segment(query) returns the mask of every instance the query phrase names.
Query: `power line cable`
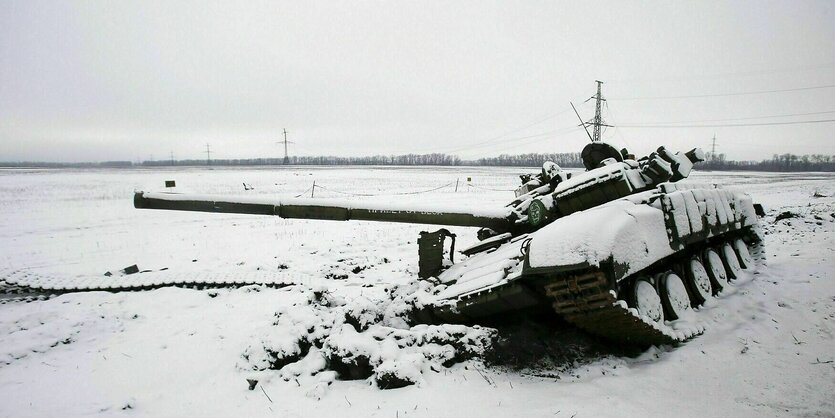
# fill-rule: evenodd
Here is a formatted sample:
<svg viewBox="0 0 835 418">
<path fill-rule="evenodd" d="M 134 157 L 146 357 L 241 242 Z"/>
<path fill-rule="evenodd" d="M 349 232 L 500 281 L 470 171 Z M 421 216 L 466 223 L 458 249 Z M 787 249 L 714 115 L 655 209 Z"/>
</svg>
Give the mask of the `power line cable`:
<svg viewBox="0 0 835 418">
<path fill-rule="evenodd" d="M 487 140 L 455 148 L 440 148 L 433 151 L 434 152 L 450 153 L 468 149 L 469 148 L 475 148 L 489 143 L 493 143 L 501 140 L 507 136 L 521 131 L 553 118 L 569 112 L 572 108 L 565 108 L 563 110 L 537 119 L 520 127 L 516 128 L 497 136 Z"/>
<path fill-rule="evenodd" d="M 733 72 L 718 73 L 702 75 L 687 75 L 649 79 L 635 79 L 607 80 L 611 83 L 623 83 L 625 84 L 643 82 L 654 82 L 702 80 L 728 78 L 744 76 L 759 75 L 794 72 L 802 72 L 827 68 L 835 67 L 835 62 L 825 63 L 825 64 L 773 69 Z"/>
<path fill-rule="evenodd" d="M 627 146 L 631 148 L 631 144 L 627 141 L 625 137 L 620 130 L 611 110 L 607 102 L 605 106 L 607 111 L 609 115 L 609 119 L 612 121 L 614 128 L 615 132 Z"/>
<path fill-rule="evenodd" d="M 553 137 L 558 137 L 564 134 L 579 131 L 584 127 L 575 125 L 575 126 L 564 127 L 559 129 L 538 134 L 521 137 L 513 138 L 501 143 L 489 144 L 477 148 L 484 148 L 503 147 L 496 150 L 506 149 L 511 146 L 516 147 L 542 141 L 544 136 L 550 137 L 544 139 L 549 139 L 553 134 Z M 518 143 L 518 141 L 526 140 L 526 139 L 536 138 L 534 140 Z"/>
<path fill-rule="evenodd" d="M 786 114 L 770 115 L 750 117 L 736 118 L 714 119 L 694 120 L 672 121 L 665 121 L 645 122 L 648 124 L 669 124 L 688 123 L 711 122 L 737 121 L 744 120 L 751 120 L 773 118 L 816 115 L 835 113 L 835 110 L 831 111 L 826 111 L 802 113 Z"/>
<path fill-rule="evenodd" d="M 553 130 L 545 132 L 529 135 L 521 137 L 511 138 L 499 143 L 494 143 L 484 144 L 477 146 L 460 148 L 449 152 L 461 151 L 464 150 L 468 151 L 481 148 L 489 148 L 494 146 L 507 145 L 508 143 L 531 138 L 538 138 L 544 136 L 551 135 L 560 132 L 557 130 Z"/>
<path fill-rule="evenodd" d="M 502 140 L 509 135 L 518 132 L 536 125 L 545 121 L 566 113 L 572 109 L 568 108 L 559 112 L 552 114 L 520 127 L 504 133 L 500 135 L 484 141 L 452 149 L 441 149 L 441 151 L 448 153 L 477 148 L 488 144 L 492 144 Z M 528 138 L 527 136 L 522 138 L 515 138 L 518 139 Z M 511 141 L 515 139 L 510 139 Z"/>
<path fill-rule="evenodd" d="M 579 132 L 583 129 L 582 126 L 574 126 L 563 130 L 557 131 L 550 133 L 557 137 L 563 136 L 570 133 Z M 538 138 L 531 141 L 528 141 L 512 145 L 515 147 L 518 147 L 527 145 L 542 141 L 544 139 Z M 501 151 L 507 149 L 507 147 L 501 148 L 493 151 Z M 496 145 L 508 145 L 506 144 L 493 144 Z M 551 139 L 550 137 L 546 139 Z"/>
<path fill-rule="evenodd" d="M 702 125 L 642 125 L 638 124 L 630 125 L 629 124 L 623 125 L 619 125 L 619 127 L 626 128 L 693 128 L 716 127 L 735 127 L 758 126 L 785 125 L 806 124 L 826 123 L 835 122 L 835 119 L 826 119 L 824 120 L 811 120 L 801 121 L 779 122 L 750 123 L 748 124 L 724 124 Z"/>
<path fill-rule="evenodd" d="M 638 97 L 608 98 L 608 100 L 618 100 L 622 101 L 631 100 L 649 100 L 672 99 L 697 98 L 723 97 L 734 96 L 753 95 L 775 93 L 792 92 L 814 90 L 831 88 L 835 87 L 835 83 L 829 85 L 815 86 L 787 89 L 769 90 L 716 94 L 692 95 L 670 96 Z"/>
<path fill-rule="evenodd" d="M 453 151 L 471 151 L 476 149 L 485 148 L 489 148 L 497 146 L 505 146 L 511 143 L 522 140 L 533 138 L 538 138 L 555 134 L 559 133 L 562 130 L 558 129 L 535 134 L 512 138 L 507 139 L 501 142 L 491 143 L 486 143 L 481 145 L 470 147 L 460 148 Z"/>
</svg>

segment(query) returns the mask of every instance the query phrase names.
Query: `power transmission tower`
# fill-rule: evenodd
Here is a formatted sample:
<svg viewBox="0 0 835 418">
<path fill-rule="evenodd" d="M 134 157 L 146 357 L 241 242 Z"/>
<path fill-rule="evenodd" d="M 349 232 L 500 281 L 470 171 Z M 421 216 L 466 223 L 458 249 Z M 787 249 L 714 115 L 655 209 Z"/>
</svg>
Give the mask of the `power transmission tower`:
<svg viewBox="0 0 835 418">
<path fill-rule="evenodd" d="M 210 146 L 207 142 L 206 146 L 207 160 L 207 165 L 210 165 L 211 163 L 210 154 L 211 156 Z"/>
<path fill-rule="evenodd" d="M 283 164 L 285 165 L 289 164 L 289 160 L 288 153 L 287 144 L 290 143 L 295 143 L 287 140 L 287 133 L 286 129 L 287 128 L 283 129 L 284 140 L 276 142 L 276 143 L 280 144 L 284 143 L 284 155 Z"/>
<path fill-rule="evenodd" d="M 712 139 L 711 152 L 711 161 L 715 161 L 716 157 L 716 137 L 715 132 Z"/>
<path fill-rule="evenodd" d="M 594 127 L 593 131 L 593 135 L 592 142 L 600 142 L 600 128 L 603 123 L 601 112 L 601 104 L 605 99 L 602 98 L 601 89 L 602 85 L 602 81 L 595 80 L 597 84 L 596 104 L 596 108 L 594 120 L 592 124 Z"/>
<path fill-rule="evenodd" d="M 589 125 L 593 127 L 593 133 L 589 134 L 587 128 L 586 131 L 592 142 L 601 142 L 601 127 L 610 127 L 612 126 L 605 123 L 602 117 L 602 102 L 607 100 L 602 96 L 601 87 L 604 82 L 596 80 L 597 86 L 597 91 L 595 95 L 586 100 L 596 99 L 596 104 L 595 115 L 593 119 L 585 122 L 581 119 L 582 126 L 586 129 Z M 579 114 L 575 108 L 575 112 L 579 119 Z M 572 103 L 572 108 L 574 107 Z"/>
</svg>

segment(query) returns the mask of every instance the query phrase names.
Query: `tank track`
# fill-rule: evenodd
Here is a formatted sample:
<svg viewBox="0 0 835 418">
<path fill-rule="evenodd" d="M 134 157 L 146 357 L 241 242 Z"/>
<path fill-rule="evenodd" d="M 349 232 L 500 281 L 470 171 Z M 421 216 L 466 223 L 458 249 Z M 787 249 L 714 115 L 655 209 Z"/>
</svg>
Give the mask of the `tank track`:
<svg viewBox="0 0 835 418">
<path fill-rule="evenodd" d="M 24 270 L 8 270 L 0 272 L 0 303 L 7 303 L 17 301 L 28 301 L 68 293 L 98 291 L 114 292 L 151 290 L 166 287 L 175 287 L 197 289 L 232 288 L 255 285 L 279 288 L 296 284 L 271 274 L 258 272 L 234 273 L 175 273 L 166 271 L 152 272 L 116 277 L 57 277 Z"/>
<path fill-rule="evenodd" d="M 630 307 L 625 300 L 618 298 L 616 291 L 604 271 L 594 271 L 554 278 L 544 286 L 546 296 L 552 299 L 552 309 L 569 322 L 595 335 L 614 341 L 637 345 L 668 345 L 682 342 L 704 333 L 704 325 L 696 324 L 678 329 L 642 318 L 635 309 Z M 765 252 L 761 239 L 749 247 L 756 263 L 763 263 Z M 629 276 L 638 277 L 641 272 Z"/>
<path fill-rule="evenodd" d="M 665 329 L 666 325 L 648 322 L 642 319 L 634 309 L 630 309 L 624 301 L 617 299 L 604 273 L 598 271 L 579 275 L 564 277 L 545 286 L 546 295 L 553 300 L 553 309 L 567 321 L 593 334 L 617 341 L 622 341 L 638 345 L 659 345 L 672 344 L 690 338 L 695 334 L 678 335 Z"/>
</svg>

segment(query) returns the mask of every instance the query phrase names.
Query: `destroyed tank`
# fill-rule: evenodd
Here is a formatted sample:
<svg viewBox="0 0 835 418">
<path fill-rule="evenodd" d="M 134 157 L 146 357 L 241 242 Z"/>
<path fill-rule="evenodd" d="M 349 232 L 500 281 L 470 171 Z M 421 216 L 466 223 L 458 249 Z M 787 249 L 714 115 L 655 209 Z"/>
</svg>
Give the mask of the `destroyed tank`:
<svg viewBox="0 0 835 418">
<path fill-rule="evenodd" d="M 135 208 L 269 215 L 300 219 L 382 221 L 469 227 L 478 227 L 479 243 L 459 251 L 466 259 L 453 263 L 455 235 L 444 229 L 421 233 L 419 240 L 419 277 L 436 282 L 436 301 L 424 316 L 426 321 L 475 323 L 513 312 L 547 309 L 588 332 L 613 341 L 637 345 L 668 344 L 683 341 L 703 332 L 696 308 L 728 288 L 763 256 L 755 205 L 747 194 L 714 186 L 680 183 L 705 156 L 700 149 L 674 153 L 662 147 L 641 160 L 601 142 L 588 144 L 581 153 L 586 172 L 568 173 L 553 163 L 545 163 L 540 173 L 525 175 L 513 201 L 504 207 L 491 209 L 422 207 L 330 201 L 326 199 L 283 199 L 197 195 L 162 192 L 135 192 Z M 448 261 L 444 258 L 446 239 L 452 240 Z"/>
</svg>

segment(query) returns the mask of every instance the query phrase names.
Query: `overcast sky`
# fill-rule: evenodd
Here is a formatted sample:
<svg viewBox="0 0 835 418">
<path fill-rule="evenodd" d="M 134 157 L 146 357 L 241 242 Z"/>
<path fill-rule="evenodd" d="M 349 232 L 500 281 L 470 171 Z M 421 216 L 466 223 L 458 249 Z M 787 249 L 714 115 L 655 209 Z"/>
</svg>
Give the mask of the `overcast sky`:
<svg viewBox="0 0 835 418">
<path fill-rule="evenodd" d="M 290 153 L 302 155 L 355 155 L 445 152 L 468 158 L 505 153 L 579 151 L 588 140 L 568 102 L 574 101 L 584 119 L 593 117 L 594 80 L 604 80 L 603 93 L 609 100 L 603 114 L 610 124 L 623 127 L 606 129 L 604 140 L 642 155 L 663 144 L 681 149 L 708 145 L 715 132 L 719 151 L 734 159 L 764 159 L 775 153 L 835 154 L 834 123 L 668 128 L 638 128 L 625 125 L 738 125 L 835 119 L 835 87 L 835 62 L 835 1 L 641 1 L 574 2 L 542 1 L 345 2 L 275 1 L 266 2 L 104 1 L 0 1 L 0 161 L 84 161 L 166 159 L 205 158 L 206 142 L 217 159 L 282 156 L 281 129 L 289 130 Z"/>
</svg>

